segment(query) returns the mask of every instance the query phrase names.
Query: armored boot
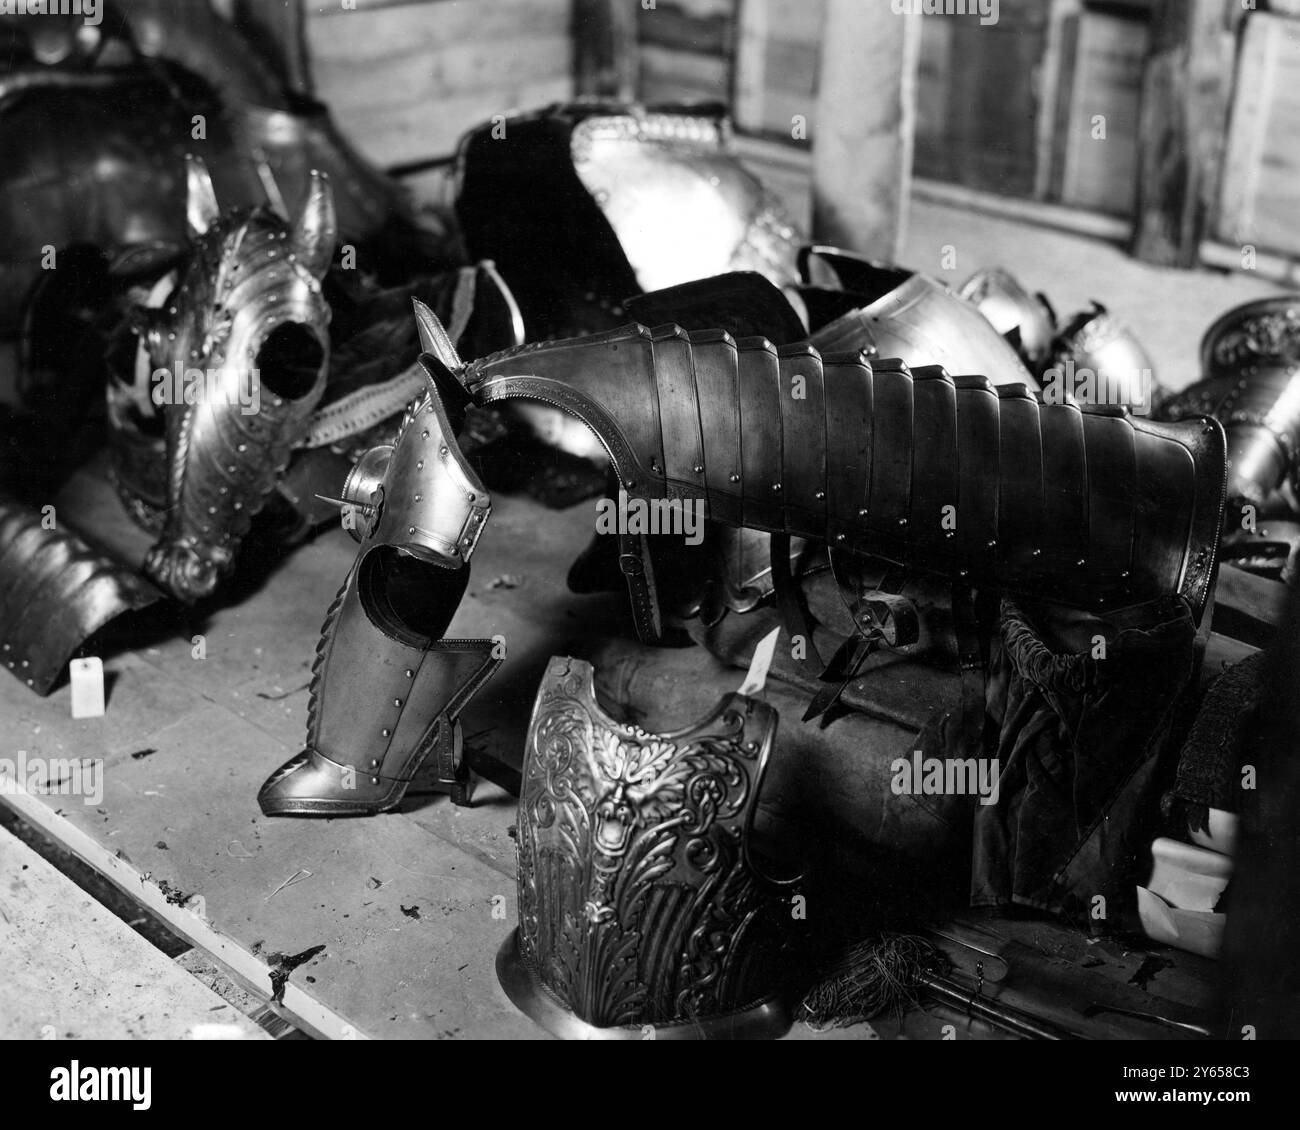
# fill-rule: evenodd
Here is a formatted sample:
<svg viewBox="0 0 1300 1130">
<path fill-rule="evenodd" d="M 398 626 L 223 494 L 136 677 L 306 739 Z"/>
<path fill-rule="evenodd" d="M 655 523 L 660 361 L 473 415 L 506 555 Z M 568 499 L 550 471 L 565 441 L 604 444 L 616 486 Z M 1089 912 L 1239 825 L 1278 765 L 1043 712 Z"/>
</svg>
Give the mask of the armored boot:
<svg viewBox="0 0 1300 1130">
<path fill-rule="evenodd" d="M 469 772 L 461 756 L 458 714 L 501 662 L 493 640 L 446 640 L 442 638 L 467 587 L 471 554 L 490 511 L 490 497 L 460 452 L 442 395 L 436 385 L 406 414 L 395 445 L 372 448 L 353 469 L 343 489 L 344 522 L 361 544 L 357 559 L 327 615 L 312 674 L 306 749 L 266 780 L 257 798 L 265 814 L 364 815 L 390 810 L 400 802 L 421 764 L 433 754 L 439 781 L 449 787 L 454 801 L 465 804 Z M 445 335 L 437 342 L 423 337 L 426 352 L 438 349 L 451 360 L 455 353 Z"/>
</svg>

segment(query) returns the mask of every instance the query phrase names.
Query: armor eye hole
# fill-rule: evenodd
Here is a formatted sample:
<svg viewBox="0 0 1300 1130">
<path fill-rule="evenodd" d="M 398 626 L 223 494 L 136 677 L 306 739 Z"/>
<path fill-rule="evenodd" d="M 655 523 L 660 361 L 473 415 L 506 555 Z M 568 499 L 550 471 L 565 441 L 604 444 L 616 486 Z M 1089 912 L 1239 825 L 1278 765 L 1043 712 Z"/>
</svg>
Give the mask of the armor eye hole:
<svg viewBox="0 0 1300 1130">
<path fill-rule="evenodd" d="M 287 322 L 274 328 L 262 343 L 255 357 L 255 363 L 262 387 L 274 395 L 287 400 L 296 400 L 310 393 L 315 386 L 324 364 L 324 349 L 313 330 L 303 323 Z"/>
<path fill-rule="evenodd" d="M 371 622 L 385 634 L 410 646 L 425 647 L 432 641 L 442 638 L 459 604 L 468 583 L 468 567 L 449 569 L 415 557 L 391 544 L 372 548 L 361 561 L 358 590 L 362 606 Z"/>
</svg>

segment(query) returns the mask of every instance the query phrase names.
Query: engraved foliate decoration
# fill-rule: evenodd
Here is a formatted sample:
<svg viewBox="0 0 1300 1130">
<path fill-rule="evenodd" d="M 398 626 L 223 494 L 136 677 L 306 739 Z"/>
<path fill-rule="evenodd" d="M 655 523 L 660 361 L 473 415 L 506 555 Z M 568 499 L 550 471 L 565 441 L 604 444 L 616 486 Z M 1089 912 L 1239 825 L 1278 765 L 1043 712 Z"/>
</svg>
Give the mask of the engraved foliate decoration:
<svg viewBox="0 0 1300 1130">
<path fill-rule="evenodd" d="M 733 694 L 695 725 L 668 735 L 613 721 L 595 703 L 589 663 L 559 656 L 551 661 L 541 686 L 529 730 L 518 821 L 519 906 L 518 957 L 535 984 L 515 1001 L 540 1020 L 532 1005 L 547 1000 L 596 1029 L 645 1025 L 702 1025 L 764 1006 L 779 996 L 793 965 L 789 901 L 793 880 L 772 880 L 755 866 L 751 824 L 778 717 L 770 706 Z"/>
<path fill-rule="evenodd" d="M 1280 488 L 1290 488 L 1281 505 L 1293 513 L 1300 512 L 1295 501 L 1300 492 L 1300 295 L 1282 295 L 1242 304 L 1227 311 L 1207 330 L 1200 347 L 1202 379 L 1173 396 L 1162 407 L 1162 415 L 1169 420 L 1183 420 L 1209 414 L 1220 421 L 1228 431 L 1231 469 L 1230 497 L 1274 510 Z"/>
</svg>

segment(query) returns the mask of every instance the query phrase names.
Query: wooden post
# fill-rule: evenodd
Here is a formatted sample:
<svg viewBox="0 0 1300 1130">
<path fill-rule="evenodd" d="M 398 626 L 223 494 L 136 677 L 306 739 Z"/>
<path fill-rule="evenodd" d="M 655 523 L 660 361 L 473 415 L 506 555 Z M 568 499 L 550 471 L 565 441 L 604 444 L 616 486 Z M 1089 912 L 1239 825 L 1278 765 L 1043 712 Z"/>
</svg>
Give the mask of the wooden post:
<svg viewBox="0 0 1300 1130">
<path fill-rule="evenodd" d="M 1144 71 L 1139 122 L 1139 165 L 1133 255 L 1159 266 L 1194 267 L 1217 193 L 1233 73 L 1232 0 L 1157 0 L 1153 14 L 1151 49 Z"/>
<path fill-rule="evenodd" d="M 888 260 L 896 259 L 905 223 L 912 167 L 916 73 L 921 19 L 894 13 L 888 3 L 863 3 L 859 0 L 827 0 L 820 58 L 818 90 L 809 135 L 812 143 L 813 229 L 815 239 Z"/>
<path fill-rule="evenodd" d="M 577 94 L 630 101 L 636 98 L 639 79 L 636 20 L 638 6 L 635 0 L 573 0 L 572 19 L 575 89 Z"/>
</svg>

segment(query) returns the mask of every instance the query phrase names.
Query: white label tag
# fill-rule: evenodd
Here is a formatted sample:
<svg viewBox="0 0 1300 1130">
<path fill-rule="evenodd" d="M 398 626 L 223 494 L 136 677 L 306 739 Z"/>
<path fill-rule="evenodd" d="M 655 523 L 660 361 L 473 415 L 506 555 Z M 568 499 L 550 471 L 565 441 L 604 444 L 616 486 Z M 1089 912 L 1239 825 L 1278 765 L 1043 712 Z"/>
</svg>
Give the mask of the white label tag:
<svg viewBox="0 0 1300 1130">
<path fill-rule="evenodd" d="M 105 712 L 105 698 L 102 660 L 98 657 L 88 657 L 70 661 L 71 713 L 73 719 L 91 718 L 103 716 Z"/>
<path fill-rule="evenodd" d="M 736 692 L 747 696 L 755 696 L 763 690 L 774 655 L 781 628 L 774 629 L 757 644 L 746 678 Z"/>
</svg>

